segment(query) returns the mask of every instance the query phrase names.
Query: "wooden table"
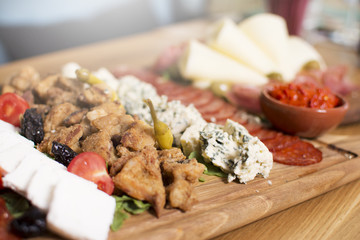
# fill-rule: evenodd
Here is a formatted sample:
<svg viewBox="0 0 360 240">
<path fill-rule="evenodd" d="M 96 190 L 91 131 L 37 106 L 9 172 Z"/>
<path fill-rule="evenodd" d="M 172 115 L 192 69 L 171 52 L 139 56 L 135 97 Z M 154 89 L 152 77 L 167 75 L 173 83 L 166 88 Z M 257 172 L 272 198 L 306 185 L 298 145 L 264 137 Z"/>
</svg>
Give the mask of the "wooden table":
<svg viewBox="0 0 360 240">
<path fill-rule="evenodd" d="M 232 239 L 346 239 L 360 239 L 360 179 L 352 178 L 350 183 L 334 185 L 331 191 L 269 216 L 221 235 L 215 233 L 212 237 L 219 240 Z M 171 26 L 140 35 L 119 39 L 62 51 L 10 63 L 0 67 L 0 80 L 8 78 L 25 65 L 30 65 L 39 70 L 41 74 L 45 74 L 59 72 L 62 65 L 70 61 L 74 61 L 90 69 L 96 69 L 100 67 L 114 68 L 120 64 L 125 64 L 133 66 L 151 66 L 161 50 L 170 45 L 174 45 L 190 38 L 203 36 L 208 21 L 198 20 Z M 360 124 L 354 124 L 349 126 L 341 127 L 331 132 L 331 136 L 355 136 L 360 135 Z M 345 53 L 326 46 L 319 49 L 326 54 L 326 60 L 335 64 L 341 55 Z M 358 68 L 350 72 L 357 77 Z M 356 161 L 360 161 L 357 157 Z"/>
</svg>

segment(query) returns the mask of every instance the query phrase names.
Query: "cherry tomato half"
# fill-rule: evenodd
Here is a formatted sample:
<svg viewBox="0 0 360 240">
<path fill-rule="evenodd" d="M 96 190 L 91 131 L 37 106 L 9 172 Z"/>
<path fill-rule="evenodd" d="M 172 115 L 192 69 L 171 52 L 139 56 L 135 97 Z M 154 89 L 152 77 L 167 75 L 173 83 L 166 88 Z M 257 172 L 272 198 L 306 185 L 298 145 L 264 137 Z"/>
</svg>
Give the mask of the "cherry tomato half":
<svg viewBox="0 0 360 240">
<path fill-rule="evenodd" d="M 99 190 L 101 190 L 110 195 L 111 195 L 114 189 L 114 184 L 112 180 L 107 171 L 105 161 L 99 154 L 92 152 L 84 152 L 77 155 L 70 163 L 67 169 L 70 172 L 84 178 L 97 184 Z"/>
<path fill-rule="evenodd" d="M 0 119 L 14 125 L 14 126 L 19 127 L 20 125 L 20 116 L 24 114 L 24 113 L 29 107 L 28 103 L 21 97 L 13 93 L 5 93 L 0 96 Z"/>
</svg>

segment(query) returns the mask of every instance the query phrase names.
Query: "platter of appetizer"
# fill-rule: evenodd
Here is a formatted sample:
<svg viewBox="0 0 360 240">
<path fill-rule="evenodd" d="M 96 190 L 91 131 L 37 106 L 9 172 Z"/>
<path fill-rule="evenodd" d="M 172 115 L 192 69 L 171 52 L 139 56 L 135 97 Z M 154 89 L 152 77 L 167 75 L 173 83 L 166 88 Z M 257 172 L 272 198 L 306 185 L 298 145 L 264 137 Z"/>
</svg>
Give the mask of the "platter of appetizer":
<svg viewBox="0 0 360 240">
<path fill-rule="evenodd" d="M 300 37 L 288 36 L 284 19 L 272 14 L 259 14 L 244 20 L 238 24 L 229 19 L 223 19 L 208 25 L 208 32 L 199 38 L 189 38 L 155 55 L 151 66 L 130 66 L 125 62 L 105 66 L 87 66 L 74 58 L 54 67 L 57 71 L 39 71 L 36 65 L 13 67 L 13 71 L 1 80 L 0 113 L 0 132 L 1 136 L 0 165 L 2 180 L 3 211 L 9 211 L 4 236 L 15 239 L 22 237 L 89 239 L 205 239 L 217 236 L 300 203 L 343 185 L 360 177 L 358 154 L 359 134 L 343 138 L 330 133 L 342 122 L 348 108 L 346 95 L 357 90 L 357 86 L 343 78 L 342 67 L 328 67 L 317 50 Z M 315 109 L 326 118 L 323 113 L 339 110 L 342 115 L 325 130 L 306 135 L 277 126 L 261 103 L 261 91 L 272 88 L 272 99 L 305 112 Z M 20 201 L 24 203 L 21 210 L 9 206 Z"/>
</svg>

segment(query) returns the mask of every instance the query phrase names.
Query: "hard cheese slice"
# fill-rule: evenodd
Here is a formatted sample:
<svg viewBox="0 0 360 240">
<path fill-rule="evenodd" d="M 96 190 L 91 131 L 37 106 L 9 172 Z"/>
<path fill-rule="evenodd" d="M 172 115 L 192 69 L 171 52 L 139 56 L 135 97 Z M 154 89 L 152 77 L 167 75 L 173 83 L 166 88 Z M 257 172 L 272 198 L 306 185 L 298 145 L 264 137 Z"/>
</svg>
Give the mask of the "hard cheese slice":
<svg viewBox="0 0 360 240">
<path fill-rule="evenodd" d="M 284 71 L 287 58 L 288 46 L 288 33 L 286 24 L 285 20 L 281 17 L 273 14 L 266 13 L 264 14 L 258 14 L 248 18 L 243 21 L 239 23 L 238 27 L 265 53 L 272 59 L 279 68 L 281 73 Z"/>
<path fill-rule="evenodd" d="M 219 51 L 224 53 L 229 56 L 255 70 L 264 75 L 273 72 L 280 71 L 274 62 L 239 28 L 236 25 L 231 19 L 226 18 L 214 24 L 211 30 L 208 40 L 208 44 L 212 47 Z"/>
<path fill-rule="evenodd" d="M 83 179 L 74 175 L 73 177 L 62 177 L 55 187 L 47 216 L 47 224 L 50 230 L 68 238 L 75 239 L 81 239 L 98 240 L 107 239 L 109 228 L 112 222 L 115 208 L 115 199 L 112 197 L 101 191 Z"/>
<path fill-rule="evenodd" d="M 211 82 L 220 81 L 229 81 L 235 83 L 239 83 L 257 86 L 262 85 L 267 83 L 267 78 L 244 65 L 218 52 L 195 40 L 189 41 L 189 43 L 185 52 L 182 56 L 179 62 L 179 67 L 183 77 L 195 80 L 198 79 L 205 79 Z"/>
</svg>

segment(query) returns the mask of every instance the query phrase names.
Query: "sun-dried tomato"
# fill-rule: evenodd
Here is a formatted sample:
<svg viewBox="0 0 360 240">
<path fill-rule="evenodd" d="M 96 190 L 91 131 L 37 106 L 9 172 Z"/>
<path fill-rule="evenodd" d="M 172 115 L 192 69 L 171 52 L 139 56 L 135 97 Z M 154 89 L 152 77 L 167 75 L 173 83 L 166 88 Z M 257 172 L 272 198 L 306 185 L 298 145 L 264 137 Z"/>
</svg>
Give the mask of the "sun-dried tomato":
<svg viewBox="0 0 360 240">
<path fill-rule="evenodd" d="M 322 109 L 331 108 L 338 106 L 340 99 L 327 88 L 322 88 L 316 87 L 314 84 L 308 83 L 299 84 L 291 83 L 284 85 L 275 85 L 271 91 L 269 92 L 272 97 L 286 104 L 303 107 Z"/>
</svg>

